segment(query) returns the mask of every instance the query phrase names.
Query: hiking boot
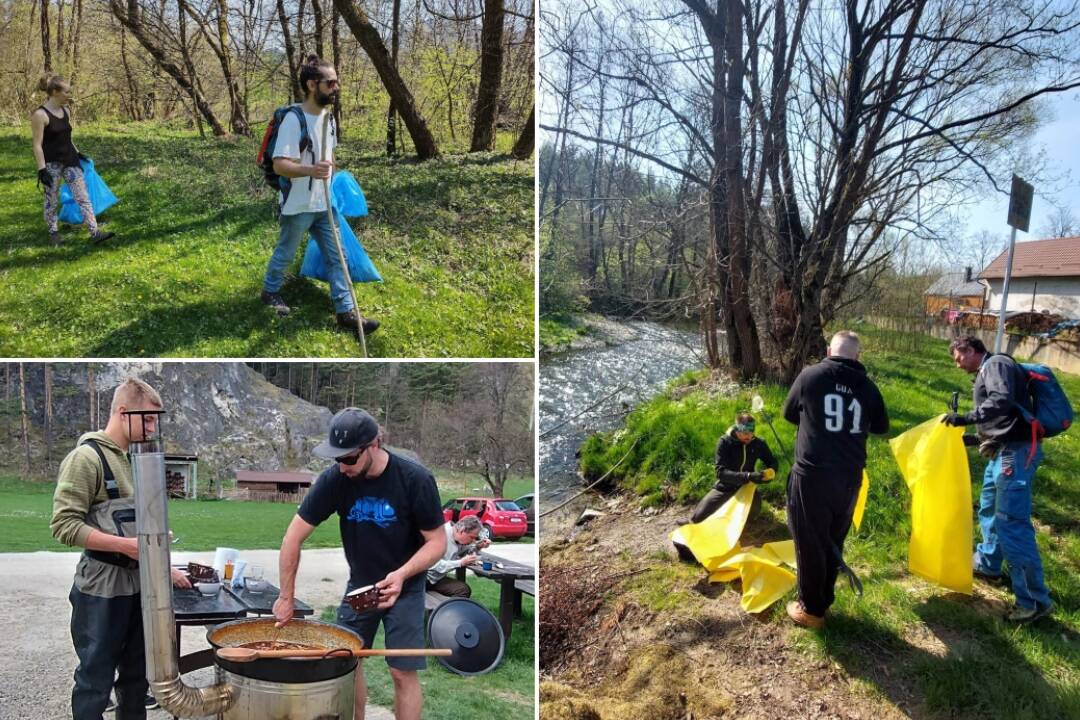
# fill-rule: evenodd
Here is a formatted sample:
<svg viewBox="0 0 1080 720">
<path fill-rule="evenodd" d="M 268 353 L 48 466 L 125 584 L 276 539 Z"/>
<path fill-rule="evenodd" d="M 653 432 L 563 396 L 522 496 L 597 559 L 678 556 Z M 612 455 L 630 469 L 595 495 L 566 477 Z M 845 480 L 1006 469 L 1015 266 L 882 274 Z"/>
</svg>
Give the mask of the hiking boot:
<svg viewBox="0 0 1080 720">
<path fill-rule="evenodd" d="M 159 704 L 155 697 L 151 693 L 147 693 L 144 702 L 145 704 L 145 708 L 147 711 L 159 708 Z"/>
<path fill-rule="evenodd" d="M 49 232 L 49 236 L 50 244 L 54 246 L 58 246 L 64 243 L 62 237 L 58 231 Z"/>
<path fill-rule="evenodd" d="M 336 321 L 339 326 L 354 330 L 358 328 L 358 317 L 359 319 L 359 324 L 365 336 L 369 336 L 379 328 L 380 322 L 376 320 L 362 317 L 358 315 L 355 310 L 350 310 L 345 312 L 336 314 Z"/>
<path fill-rule="evenodd" d="M 796 600 L 788 603 L 786 607 L 787 613 L 792 620 L 799 626 L 814 629 L 821 629 L 825 623 L 825 618 L 809 614 L 800 601 Z"/>
<path fill-rule="evenodd" d="M 289 314 L 290 308 L 284 301 L 279 293 L 263 290 L 261 293 L 261 301 L 275 310 L 279 316 L 285 316 Z"/>
<path fill-rule="evenodd" d="M 100 244 L 114 237 L 116 233 L 109 231 L 99 231 L 90 237 L 92 244 Z"/>
<path fill-rule="evenodd" d="M 1053 609 L 1053 605 L 1051 604 L 1044 607 L 1031 609 L 1015 606 L 1012 609 L 1006 616 L 1007 621 L 1018 624 L 1026 624 L 1031 623 L 1052 613 Z"/>
</svg>

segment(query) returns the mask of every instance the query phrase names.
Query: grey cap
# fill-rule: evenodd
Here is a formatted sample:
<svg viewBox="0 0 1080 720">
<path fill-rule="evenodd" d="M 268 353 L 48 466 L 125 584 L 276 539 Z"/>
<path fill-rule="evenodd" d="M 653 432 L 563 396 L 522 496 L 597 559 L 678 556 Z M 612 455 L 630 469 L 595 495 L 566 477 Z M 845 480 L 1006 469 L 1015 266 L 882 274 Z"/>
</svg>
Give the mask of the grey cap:
<svg viewBox="0 0 1080 720">
<path fill-rule="evenodd" d="M 378 436 L 378 424 L 370 414 L 358 408 L 349 407 L 342 410 L 335 414 L 330 423 L 328 439 L 316 446 L 313 451 L 317 456 L 332 459 L 348 455 L 370 444 Z"/>
</svg>

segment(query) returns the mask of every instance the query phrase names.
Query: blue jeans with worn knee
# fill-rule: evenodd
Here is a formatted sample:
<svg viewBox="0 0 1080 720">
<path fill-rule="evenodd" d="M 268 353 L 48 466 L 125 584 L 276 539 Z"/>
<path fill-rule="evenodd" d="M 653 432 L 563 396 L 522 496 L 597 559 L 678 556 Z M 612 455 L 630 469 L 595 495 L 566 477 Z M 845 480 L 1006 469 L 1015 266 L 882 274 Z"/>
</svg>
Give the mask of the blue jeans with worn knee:
<svg viewBox="0 0 1080 720">
<path fill-rule="evenodd" d="M 351 297 L 334 239 L 333 231 L 326 212 L 307 212 L 291 215 L 280 215 L 281 230 L 278 241 L 269 261 L 264 279 L 264 291 L 278 293 L 284 283 L 285 272 L 294 258 L 298 247 L 306 232 L 310 232 L 319 247 L 330 277 L 330 290 L 336 313 L 345 313 L 353 308 Z"/>
<path fill-rule="evenodd" d="M 1010 578 L 1018 606 L 1028 609 L 1046 608 L 1051 604 L 1049 593 L 1044 581 L 1042 566 L 1031 521 L 1032 489 L 1036 470 L 1042 458 L 1041 444 L 1037 445 L 1033 457 L 1030 442 L 1007 442 L 998 454 L 985 469 L 978 516 L 983 541 L 977 545 L 973 565 L 978 572 L 989 575 L 1001 575 L 1003 560 L 1008 562 Z"/>
</svg>

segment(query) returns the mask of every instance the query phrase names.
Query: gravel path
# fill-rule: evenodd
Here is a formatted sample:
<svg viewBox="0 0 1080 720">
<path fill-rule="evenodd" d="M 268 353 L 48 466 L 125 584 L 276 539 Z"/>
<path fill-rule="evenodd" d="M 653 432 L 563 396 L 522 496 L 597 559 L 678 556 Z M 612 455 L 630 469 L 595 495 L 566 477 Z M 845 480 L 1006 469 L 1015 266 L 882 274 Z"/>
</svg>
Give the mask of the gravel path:
<svg viewBox="0 0 1080 720">
<path fill-rule="evenodd" d="M 78 662 L 70 640 L 70 605 L 68 597 L 79 553 L 73 552 L 0 553 L 0 645 L 3 649 L 4 672 L 0 678 L 0 717 L 27 720 L 53 720 L 70 716 L 70 697 L 73 670 Z M 298 596 L 316 609 L 316 616 L 325 606 L 337 606 L 347 581 L 347 567 L 341 549 L 307 550 L 303 554 L 297 580 Z M 277 585 L 277 550 L 245 551 L 244 556 L 250 563 L 263 565 L 268 579 Z M 184 627 L 180 644 L 185 654 L 208 647 L 203 627 Z M 173 553 L 173 563 L 212 562 L 213 552 L 200 553 Z M 213 684 L 212 669 L 205 669 L 185 676 L 187 682 L 197 685 Z M 368 705 L 368 720 L 386 720 L 394 717 L 389 710 Z M 149 720 L 167 720 L 168 714 L 158 709 L 148 714 Z"/>
<path fill-rule="evenodd" d="M 70 640 L 70 605 L 68 597 L 79 552 L 35 552 L 31 553 L 0 553 L 0 648 L 3 654 L 3 672 L 0 676 L 0 717 L 24 720 L 54 720 L 70 716 L 70 696 L 73 670 L 78 662 Z M 347 581 L 347 566 L 342 549 L 312 549 L 303 552 L 297 579 L 297 596 L 316 609 L 316 618 L 324 607 L 338 605 Z M 278 585 L 278 550 L 244 551 L 243 556 L 249 563 L 263 566 L 268 580 Z M 492 549 L 495 554 L 515 561 L 536 564 L 536 545 L 500 544 Z M 203 627 L 183 627 L 180 643 L 184 654 L 209 647 Z M 184 553 L 176 551 L 171 558 L 174 563 L 200 562 L 206 564 L 213 562 L 213 552 Z M 202 686 L 213 684 L 213 671 L 208 668 L 184 676 L 187 683 Z M 392 720 L 393 714 L 385 708 L 368 705 L 367 720 Z M 162 710 L 148 712 L 148 720 L 165 720 L 170 716 Z"/>
</svg>

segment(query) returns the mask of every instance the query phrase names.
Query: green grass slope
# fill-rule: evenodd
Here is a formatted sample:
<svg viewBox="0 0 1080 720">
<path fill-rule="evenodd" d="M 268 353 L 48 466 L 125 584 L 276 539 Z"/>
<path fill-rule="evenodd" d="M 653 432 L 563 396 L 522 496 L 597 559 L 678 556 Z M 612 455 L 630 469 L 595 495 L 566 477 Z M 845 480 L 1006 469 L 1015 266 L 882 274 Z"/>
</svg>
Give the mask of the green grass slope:
<svg viewBox="0 0 1080 720">
<path fill-rule="evenodd" d="M 885 440 L 872 438 L 868 446 L 869 499 L 862 529 L 849 536 L 844 557 L 865 582 L 865 595 L 860 601 L 845 587 L 839 589 L 826 632 L 795 634 L 797 644 L 809 653 L 830 658 L 873 690 L 896 700 L 896 693 L 914 698 L 933 717 L 1080 718 L 1080 432 L 1075 430 L 1044 442 L 1045 458 L 1036 475 L 1033 517 L 1047 581 L 1057 608 L 1053 617 L 1021 629 L 1002 622 L 1001 609 L 1012 594 L 977 583 L 976 598 L 950 593 L 914 578 L 906 569 L 910 529 L 909 494 Z M 696 501 L 712 483 L 712 454 L 717 436 L 729 426 L 738 410 L 749 408 L 752 394 L 761 393 L 771 413 L 778 414 L 787 389 L 771 385 L 740 389 L 733 397 L 710 394 L 704 373 L 690 373 L 674 381 L 668 391 L 630 414 L 623 429 L 590 438 L 581 451 L 581 465 L 587 477 L 598 477 L 627 455 L 613 474 L 622 486 L 640 494 L 645 504 Z M 961 410 L 971 409 L 970 378 L 952 365 L 945 341 L 928 340 L 918 356 L 889 351 L 886 333 L 865 325 L 857 328 L 864 338 L 864 364 L 884 395 L 892 421 L 891 438 L 944 411 L 953 389 L 961 391 Z M 781 454 L 769 426 L 759 421 L 758 432 L 781 457 L 781 479 L 790 467 L 795 427 L 776 417 L 773 422 L 788 454 Z M 778 518 L 782 518 L 784 489 L 782 479 L 759 487 Z M 985 461 L 970 451 L 973 497 L 976 503 Z M 1080 377 L 1057 373 L 1070 398 L 1080 398 Z M 768 622 L 787 622 L 780 602 Z"/>
<path fill-rule="evenodd" d="M 259 138 L 206 138 L 153 123 L 79 125 L 74 139 L 121 201 L 101 218 L 118 236 L 101 247 L 91 247 L 82 228 L 61 225 L 67 243 L 55 248 L 48 243 L 27 128 L 0 128 L 0 355 L 31 357 L 351 357 L 361 352 L 354 336 L 335 328 L 326 283 L 298 278 L 287 283 L 282 293 L 295 310 L 286 318 L 278 318 L 258 300 L 263 274 L 278 233 L 271 195 L 254 163 Z M 378 357 L 530 357 L 533 353 L 533 174 L 531 161 L 517 162 L 493 154 L 459 155 L 424 163 L 365 154 L 346 137 L 336 157 L 340 166 L 352 172 L 364 189 L 371 215 L 350 222 L 385 281 L 355 286 L 361 311 L 382 321 L 383 328 L 367 342 L 370 355 Z M 302 249 L 292 268 L 298 274 Z"/>
</svg>

